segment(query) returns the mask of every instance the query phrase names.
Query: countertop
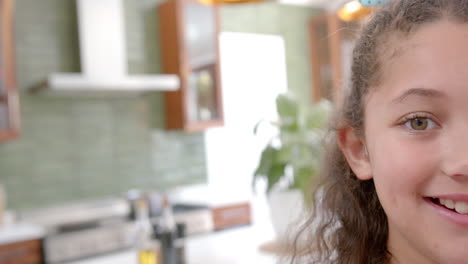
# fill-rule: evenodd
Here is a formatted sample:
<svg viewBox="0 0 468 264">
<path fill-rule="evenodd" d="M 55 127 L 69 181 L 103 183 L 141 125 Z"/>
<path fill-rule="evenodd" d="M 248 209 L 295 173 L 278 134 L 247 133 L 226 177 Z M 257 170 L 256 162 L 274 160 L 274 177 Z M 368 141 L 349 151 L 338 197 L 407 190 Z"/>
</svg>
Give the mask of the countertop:
<svg viewBox="0 0 468 264">
<path fill-rule="evenodd" d="M 187 264 L 274 264 L 278 263 L 277 256 L 271 253 L 263 252 L 260 248 L 267 244 L 271 244 L 275 237 L 265 200 L 259 198 L 252 201 L 252 225 L 244 226 L 198 235 L 194 235 L 187 238 L 186 243 L 186 256 Z M 137 250 L 127 250 L 96 257 L 65 263 L 68 264 L 137 264 Z"/>
<path fill-rule="evenodd" d="M 259 250 L 260 246 L 273 240 L 274 236 L 268 227 L 252 226 L 237 227 L 230 229 L 207 234 L 190 237 L 186 241 L 186 254 L 187 264 L 273 264 L 277 263 L 277 256 L 270 253 L 266 253 Z M 67 263 L 68 264 L 137 264 L 137 250 L 127 250 L 100 256 Z"/>
<path fill-rule="evenodd" d="M 0 225 L 0 245 L 9 244 L 28 240 L 39 239 L 43 238 L 45 234 L 45 230 L 39 226 L 28 224 L 10 224 L 8 225 Z"/>
</svg>

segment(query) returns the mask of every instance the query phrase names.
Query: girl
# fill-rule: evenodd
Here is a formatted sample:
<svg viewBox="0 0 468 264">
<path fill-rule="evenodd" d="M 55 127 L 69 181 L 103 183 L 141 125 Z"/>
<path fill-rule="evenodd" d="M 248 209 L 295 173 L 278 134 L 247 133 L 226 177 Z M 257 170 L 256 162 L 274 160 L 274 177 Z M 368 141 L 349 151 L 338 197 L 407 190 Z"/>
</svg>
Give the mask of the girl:
<svg viewBox="0 0 468 264">
<path fill-rule="evenodd" d="M 468 263 L 468 0 L 390 0 L 387 4 L 378 11 L 363 28 L 353 53 L 352 76 L 352 86 L 334 126 L 334 140 L 331 141 L 325 161 L 322 184 L 318 187 L 321 199 L 315 201 L 315 210 L 303 230 L 314 230 L 310 248 L 301 251 L 293 262 L 304 259 L 306 263 L 373 264 L 391 263 L 412 264 L 424 263 L 453 264 Z"/>
</svg>

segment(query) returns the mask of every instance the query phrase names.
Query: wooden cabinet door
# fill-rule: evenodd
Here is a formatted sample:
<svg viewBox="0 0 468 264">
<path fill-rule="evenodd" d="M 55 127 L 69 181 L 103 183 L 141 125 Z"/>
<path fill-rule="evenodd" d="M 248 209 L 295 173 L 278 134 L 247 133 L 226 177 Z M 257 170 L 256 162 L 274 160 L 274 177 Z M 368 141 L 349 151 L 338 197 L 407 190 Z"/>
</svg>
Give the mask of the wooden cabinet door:
<svg viewBox="0 0 468 264">
<path fill-rule="evenodd" d="M 313 89 L 312 88 L 313 101 L 317 101 L 323 98 L 330 100 L 339 105 L 340 105 L 346 92 L 350 85 L 352 50 L 356 38 L 361 26 L 361 21 L 349 22 L 344 22 L 340 20 L 336 14 L 326 14 L 315 18 L 309 23 L 310 51 L 311 56 L 312 74 L 311 73 Z"/>
<path fill-rule="evenodd" d="M 162 61 L 164 73 L 177 74 L 180 78 L 180 88 L 177 92 L 165 92 L 166 116 L 166 128 L 171 129 L 181 129 L 189 132 L 200 131 L 210 127 L 223 125 L 223 114 L 221 96 L 221 87 L 219 63 L 219 7 L 206 5 L 194 0 L 166 0 L 158 8 L 160 27 L 160 34 Z"/>
<path fill-rule="evenodd" d="M 10 140 L 16 138 L 19 134 L 20 129 L 19 122 L 19 99 L 15 74 L 14 54 L 13 33 L 13 0 L 0 0 L 0 141 Z"/>
</svg>

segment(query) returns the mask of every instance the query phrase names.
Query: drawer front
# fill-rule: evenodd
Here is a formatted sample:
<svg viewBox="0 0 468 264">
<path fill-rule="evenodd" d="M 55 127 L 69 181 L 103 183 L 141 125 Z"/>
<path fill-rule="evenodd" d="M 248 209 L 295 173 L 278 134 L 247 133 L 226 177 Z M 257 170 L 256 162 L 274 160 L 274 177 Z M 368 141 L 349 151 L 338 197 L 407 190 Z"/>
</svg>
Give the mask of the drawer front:
<svg viewBox="0 0 468 264">
<path fill-rule="evenodd" d="M 127 222 L 122 224 L 110 225 L 105 227 L 93 228 L 78 231 L 59 234 L 47 237 L 44 241 L 43 247 L 44 249 L 46 263 L 62 263 L 80 258 L 89 257 L 122 249 L 130 248 L 133 244 L 133 234 L 135 234 L 135 225 L 131 222 Z"/>
<path fill-rule="evenodd" d="M 41 240 L 31 240 L 29 241 L 20 242 L 1 246 L 0 247 L 0 264 L 38 264 L 43 263 L 41 244 Z"/>
<path fill-rule="evenodd" d="M 233 205 L 224 207 L 220 207 L 212 209 L 213 219 L 215 230 L 219 230 L 225 228 L 241 225 L 251 224 L 251 212 L 249 203 L 243 203 L 241 204 Z"/>
</svg>

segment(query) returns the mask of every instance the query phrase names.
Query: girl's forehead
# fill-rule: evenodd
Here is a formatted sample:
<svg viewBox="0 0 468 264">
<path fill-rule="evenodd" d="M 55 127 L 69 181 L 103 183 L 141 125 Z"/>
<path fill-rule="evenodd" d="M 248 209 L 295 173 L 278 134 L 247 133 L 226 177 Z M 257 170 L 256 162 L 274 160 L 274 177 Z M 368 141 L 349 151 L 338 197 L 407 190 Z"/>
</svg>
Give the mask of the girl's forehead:
<svg viewBox="0 0 468 264">
<path fill-rule="evenodd" d="M 425 25 L 412 33 L 407 38 L 403 38 L 398 41 L 400 34 L 396 34 L 386 43 L 389 47 L 381 56 L 380 60 L 381 64 L 381 69 L 379 81 L 376 87 L 371 87 L 369 96 L 375 92 L 393 95 L 403 92 L 402 90 L 420 87 L 429 87 L 439 89 L 449 86 L 468 86 L 468 24 L 462 24 L 445 21 Z"/>
<path fill-rule="evenodd" d="M 391 61 L 406 53 L 411 53 L 422 47 L 432 47 L 434 48 L 443 44 L 442 50 L 450 50 L 446 43 L 456 40 L 464 39 L 468 38 L 468 23 L 455 23 L 445 19 L 436 22 L 424 24 L 416 28 L 410 32 L 405 32 L 391 31 L 384 35 L 380 42 L 377 43 L 377 47 L 381 61 L 384 65 Z"/>
</svg>

